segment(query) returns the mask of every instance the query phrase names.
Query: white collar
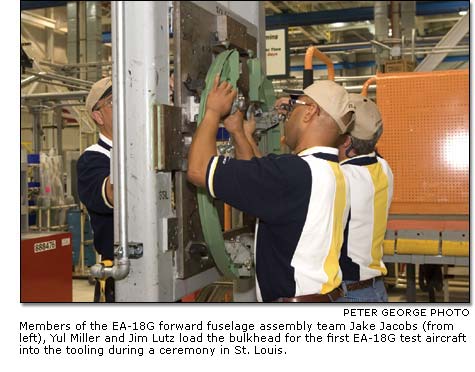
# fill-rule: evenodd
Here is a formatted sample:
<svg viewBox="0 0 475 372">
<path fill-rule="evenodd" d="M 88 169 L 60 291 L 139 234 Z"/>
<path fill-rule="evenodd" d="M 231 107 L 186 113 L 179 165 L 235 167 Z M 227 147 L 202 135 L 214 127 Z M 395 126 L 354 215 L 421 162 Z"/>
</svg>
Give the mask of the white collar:
<svg viewBox="0 0 475 372">
<path fill-rule="evenodd" d="M 317 153 L 321 152 L 322 153 L 326 153 L 334 155 L 338 155 L 338 149 L 331 147 L 319 146 L 315 146 L 304 150 L 299 153 L 298 152 L 298 156 L 303 156 Z"/>
<path fill-rule="evenodd" d="M 102 140 L 105 143 L 111 147 L 113 146 L 112 140 L 111 140 L 105 136 L 101 133 L 99 133 L 99 137 L 101 141 Z"/>
<path fill-rule="evenodd" d="M 376 157 L 376 154 L 373 150 L 373 152 L 366 154 L 352 157 L 344 160 L 345 161 L 340 162 L 340 164 L 343 164 L 349 161 L 360 158 L 371 157 Z"/>
</svg>

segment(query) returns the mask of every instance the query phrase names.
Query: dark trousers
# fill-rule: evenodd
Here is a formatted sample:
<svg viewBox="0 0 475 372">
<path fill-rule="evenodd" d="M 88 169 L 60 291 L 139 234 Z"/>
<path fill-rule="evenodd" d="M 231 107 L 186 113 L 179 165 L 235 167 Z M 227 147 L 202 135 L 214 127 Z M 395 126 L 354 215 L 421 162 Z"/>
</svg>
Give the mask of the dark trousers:
<svg viewBox="0 0 475 372">
<path fill-rule="evenodd" d="M 115 283 L 114 279 L 110 277 L 106 279 L 96 279 L 95 289 L 94 294 L 94 302 L 115 302 Z"/>
</svg>

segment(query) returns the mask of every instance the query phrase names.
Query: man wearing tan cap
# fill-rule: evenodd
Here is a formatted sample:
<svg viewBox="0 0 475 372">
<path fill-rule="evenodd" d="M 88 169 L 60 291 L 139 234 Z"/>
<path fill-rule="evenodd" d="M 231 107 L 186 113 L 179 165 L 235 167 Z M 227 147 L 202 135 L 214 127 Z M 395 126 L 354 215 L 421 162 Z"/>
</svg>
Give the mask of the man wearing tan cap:
<svg viewBox="0 0 475 372">
<path fill-rule="evenodd" d="M 101 256 L 101 263 L 106 266 L 112 266 L 114 257 L 113 226 L 113 188 L 110 173 L 110 167 L 112 143 L 112 78 L 108 77 L 98 81 L 92 86 L 86 101 L 86 110 L 96 124 L 99 130 L 99 142 L 87 148 L 78 160 L 77 167 L 79 198 L 88 210 L 94 235 L 94 245 L 96 250 Z M 94 298 L 94 302 L 114 302 L 114 281 L 111 277 L 106 280 L 97 280 Z"/>
<path fill-rule="evenodd" d="M 258 301 L 297 302 L 333 302 L 340 296 L 341 273 L 338 262 L 348 211 L 347 197 L 349 192 L 338 162 L 337 140 L 341 134 L 345 133 L 353 118 L 353 110 L 345 89 L 333 82 L 318 82 L 307 88 L 298 100 L 294 101 L 285 126 L 286 141 L 294 154 L 254 157 L 250 142 L 237 124 L 233 134 L 237 159 L 216 155 L 216 138 L 219 122 L 229 114 L 236 92 L 227 82 L 219 83 L 218 75 L 207 98 L 205 115 L 194 136 L 188 158 L 188 179 L 195 185 L 206 188 L 210 196 L 221 200 L 242 211 L 259 218 L 259 222 L 256 232 L 256 288 Z M 242 114 L 238 112 L 225 120 L 229 127 L 229 119 L 242 123 Z"/>
<path fill-rule="evenodd" d="M 342 287 L 345 294 L 337 301 L 344 302 L 387 302 L 387 296 L 382 277 L 388 273 L 382 260 L 383 252 L 383 242 L 386 230 L 389 208 L 391 203 L 393 190 L 393 177 L 391 169 L 386 161 L 377 155 L 375 147 L 383 131 L 381 116 L 376 104 L 369 99 L 359 94 L 350 94 L 350 100 L 354 103 L 356 116 L 354 125 L 346 136 L 342 136 L 342 143 L 339 147 L 341 166 L 350 187 L 351 199 L 351 209 L 344 235 L 344 241 L 339 262 L 343 275 Z"/>
</svg>

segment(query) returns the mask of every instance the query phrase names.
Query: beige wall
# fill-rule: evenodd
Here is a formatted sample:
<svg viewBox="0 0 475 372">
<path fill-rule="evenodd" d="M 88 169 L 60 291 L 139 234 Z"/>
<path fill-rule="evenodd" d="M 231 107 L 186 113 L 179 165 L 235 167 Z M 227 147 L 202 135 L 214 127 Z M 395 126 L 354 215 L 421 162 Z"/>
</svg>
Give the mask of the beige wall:
<svg viewBox="0 0 475 372">
<path fill-rule="evenodd" d="M 38 63 L 41 61 L 52 62 L 58 64 L 68 64 L 66 51 L 67 39 L 67 35 L 63 33 L 54 32 L 50 30 L 24 22 L 21 22 L 21 29 L 22 43 L 28 42 L 32 44 L 23 47 L 26 53 Z M 29 11 L 32 13 L 56 20 L 59 28 L 67 28 L 67 19 L 66 6 L 53 8 Z M 63 129 L 63 141 L 62 145 L 64 151 L 73 150 L 79 150 L 80 145 L 79 136 L 79 127 Z M 32 126 L 33 118 L 27 109 L 21 109 L 21 142 L 32 142 Z M 68 90 L 62 87 L 48 86 L 44 84 L 37 84 L 35 90 L 31 91 L 33 83 L 21 90 L 22 94 L 63 91 Z M 44 129 L 44 134 L 42 144 L 42 149 L 46 151 L 52 147 L 56 147 L 56 129 Z M 41 122 L 43 126 L 52 125 L 53 119 L 52 111 L 45 111 L 41 118 Z M 47 48 L 49 38 L 52 33 L 54 42 L 53 50 L 50 54 Z M 85 137 L 82 147 L 86 147 L 90 144 L 91 140 Z M 45 69 L 46 67 L 39 64 L 39 67 Z M 110 56 L 110 52 L 104 54 Z M 105 47 L 105 49 L 110 49 L 110 47 Z"/>
</svg>

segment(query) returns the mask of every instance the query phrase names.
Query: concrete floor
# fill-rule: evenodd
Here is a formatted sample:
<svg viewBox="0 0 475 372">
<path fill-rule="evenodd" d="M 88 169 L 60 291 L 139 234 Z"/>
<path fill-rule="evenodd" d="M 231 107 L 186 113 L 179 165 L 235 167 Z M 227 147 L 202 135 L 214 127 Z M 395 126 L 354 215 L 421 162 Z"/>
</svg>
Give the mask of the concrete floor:
<svg viewBox="0 0 475 372">
<path fill-rule="evenodd" d="M 73 302 L 93 302 L 94 285 L 91 285 L 87 279 L 73 279 Z M 450 302 L 469 302 L 469 293 L 468 288 L 463 288 L 451 286 L 449 288 L 449 294 Z M 406 303 L 406 288 L 402 285 L 398 285 L 388 290 L 389 302 Z M 419 303 L 425 303 L 429 302 L 429 297 L 427 293 L 417 289 L 416 296 L 416 301 Z M 436 302 L 443 302 L 444 297 L 442 292 L 438 292 L 436 295 Z"/>
<path fill-rule="evenodd" d="M 89 284 L 89 281 L 86 279 L 73 279 L 73 302 L 93 302 L 94 290 L 94 285 Z"/>
</svg>

